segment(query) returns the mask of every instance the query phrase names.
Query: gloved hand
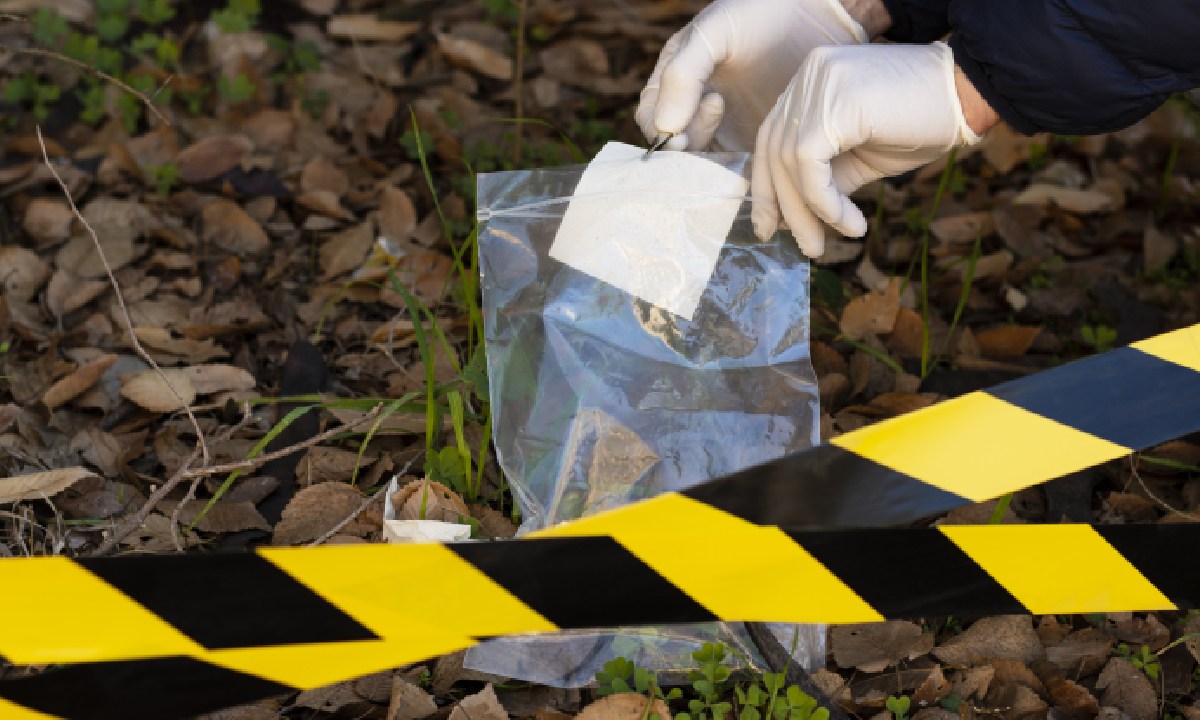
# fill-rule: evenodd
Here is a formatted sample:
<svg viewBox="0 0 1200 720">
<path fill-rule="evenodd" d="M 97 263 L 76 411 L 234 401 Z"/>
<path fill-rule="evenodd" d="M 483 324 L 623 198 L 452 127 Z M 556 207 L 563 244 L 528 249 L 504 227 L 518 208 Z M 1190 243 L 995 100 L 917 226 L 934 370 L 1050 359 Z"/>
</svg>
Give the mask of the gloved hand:
<svg viewBox="0 0 1200 720">
<path fill-rule="evenodd" d="M 824 222 L 846 236 L 862 236 L 868 229 L 866 218 L 847 194 L 881 177 L 897 175 L 931 162 L 955 147 L 972 144 L 980 139 L 967 124 L 955 85 L 953 52 L 943 42 L 929 45 L 877 45 L 818 48 L 809 55 L 764 122 L 756 139 L 752 177 L 753 221 L 756 234 L 765 239 L 775 233 L 782 215 L 804 253 L 814 258 L 824 253 Z"/>
<path fill-rule="evenodd" d="M 725 150 L 750 151 L 763 119 L 807 55 L 815 47 L 869 42 L 866 31 L 849 15 L 839 0 L 716 0 L 666 43 L 643 92 L 634 118 L 649 141 L 659 134 L 676 134 L 665 148 L 675 150 L 702 150 L 715 138 Z"/>
</svg>

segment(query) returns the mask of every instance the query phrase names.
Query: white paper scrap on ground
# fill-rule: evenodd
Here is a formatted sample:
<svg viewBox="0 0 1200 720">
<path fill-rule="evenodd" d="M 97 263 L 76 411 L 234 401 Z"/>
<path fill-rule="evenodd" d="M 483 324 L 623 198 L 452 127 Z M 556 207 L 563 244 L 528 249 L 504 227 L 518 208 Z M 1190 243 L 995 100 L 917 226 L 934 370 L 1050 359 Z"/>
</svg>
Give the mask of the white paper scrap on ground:
<svg viewBox="0 0 1200 720">
<path fill-rule="evenodd" d="M 713 272 L 720 252 L 748 188 L 747 179 L 711 161 L 685 152 L 657 151 L 644 161 L 645 149 L 611 141 L 601 150 L 582 175 L 550 250 L 550 257 L 690 321 Z"/>
<path fill-rule="evenodd" d="M 452 542 L 469 540 L 472 527 L 468 525 L 429 520 L 401 520 L 389 519 L 384 521 L 383 535 L 386 542 L 396 544 L 438 542 Z"/>
</svg>

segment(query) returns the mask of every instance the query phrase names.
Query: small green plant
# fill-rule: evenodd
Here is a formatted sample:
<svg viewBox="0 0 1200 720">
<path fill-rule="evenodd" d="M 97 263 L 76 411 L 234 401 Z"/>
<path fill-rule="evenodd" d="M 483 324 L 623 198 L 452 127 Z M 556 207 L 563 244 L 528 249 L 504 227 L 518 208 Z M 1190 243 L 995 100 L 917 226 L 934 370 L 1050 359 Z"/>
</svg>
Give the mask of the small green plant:
<svg viewBox="0 0 1200 720">
<path fill-rule="evenodd" d="M 908 720 L 908 715 L 911 705 L 911 700 L 908 696 L 902 695 L 888 697 L 885 702 L 886 709 L 891 712 L 895 720 Z"/>
<path fill-rule="evenodd" d="M 151 178 L 155 186 L 157 194 L 164 197 L 170 195 L 173 188 L 180 178 L 180 173 L 178 168 L 172 161 L 165 164 L 150 168 Z"/>
<path fill-rule="evenodd" d="M 732 703 L 721 699 L 727 692 L 731 672 L 729 667 L 723 664 L 726 654 L 724 645 L 717 643 L 704 643 L 701 649 L 693 653 L 692 657 L 698 664 L 698 668 L 689 672 L 689 681 L 696 697 L 688 701 L 688 713 L 677 715 L 675 720 L 724 720 L 731 712 L 733 708 Z"/>
<path fill-rule="evenodd" d="M 173 19 L 176 13 L 174 8 L 169 0 L 138 0 L 135 11 L 138 18 L 149 25 L 154 26 L 160 25 Z"/>
<path fill-rule="evenodd" d="M 1049 149 L 1046 144 L 1038 143 L 1031 143 L 1029 147 L 1029 155 L 1027 163 L 1030 169 L 1035 171 L 1040 170 L 1046 166 L 1049 158 Z"/>
<path fill-rule="evenodd" d="M 128 30 L 130 19 L 130 0 L 96 0 L 95 4 L 96 14 L 96 33 L 100 38 L 109 43 L 115 42 L 123 37 Z"/>
<path fill-rule="evenodd" d="M 754 681 L 744 689 L 740 685 L 734 689 L 741 709 L 737 720 L 827 720 L 830 712 L 825 708 L 818 707 L 817 701 L 794 685 L 787 686 L 785 673 L 763 673 L 762 684 Z"/>
<path fill-rule="evenodd" d="M 235 106 L 245 103 L 253 98 L 257 89 L 254 83 L 244 74 L 240 72 L 232 78 L 222 74 L 218 79 L 218 92 L 226 101 Z"/>
<path fill-rule="evenodd" d="M 130 47 L 134 52 L 151 54 L 159 66 L 164 69 L 173 70 L 177 69 L 179 65 L 179 48 L 173 39 L 150 32 L 146 32 L 131 42 Z"/>
<path fill-rule="evenodd" d="M 259 0 L 229 0 L 227 7 L 212 14 L 212 19 L 223 32 L 230 33 L 240 33 L 250 31 L 257 22 L 261 9 Z"/>
<path fill-rule="evenodd" d="M 1117 337 L 1117 333 L 1115 329 L 1102 324 L 1098 324 L 1094 325 L 1084 324 L 1080 329 L 1083 342 L 1090 347 L 1097 353 L 1102 353 L 1112 349 Z"/>
<path fill-rule="evenodd" d="M 668 703 L 675 701 L 685 702 L 688 710 L 675 713 L 673 720 L 801 720 L 829 720 L 829 711 L 795 685 L 787 685 L 785 673 L 764 673 L 747 681 L 734 682 L 729 668 L 725 663 L 727 649 L 722 643 L 705 643 L 701 649 L 690 654 L 697 667 L 689 672 L 688 693 L 676 687 L 664 694 L 653 673 L 637 667 L 628 659 L 619 657 L 605 664 L 603 670 L 596 675 L 599 695 L 634 692 Z M 649 703 L 642 720 L 649 720 L 655 716 Z"/>
<path fill-rule="evenodd" d="M 683 695 L 678 687 L 665 694 L 660 687 L 654 674 L 644 668 L 637 668 L 629 659 L 618 657 L 604 664 L 603 669 L 596 674 L 597 692 L 598 696 L 626 693 L 638 693 L 646 696 L 648 701 L 641 720 L 667 720 L 652 711 L 655 699 L 665 703 L 677 699 Z"/>
<path fill-rule="evenodd" d="M 1141 671 L 1152 680 L 1157 680 L 1161 672 L 1161 664 L 1158 656 L 1150 650 L 1148 646 L 1143 645 L 1135 652 L 1126 643 L 1120 643 L 1115 650 L 1115 654 L 1127 660 L 1136 668 Z"/>
<path fill-rule="evenodd" d="M 3 95 L 5 100 L 11 103 L 23 105 L 29 108 L 39 123 L 43 121 L 48 117 L 51 105 L 59 99 L 61 91 L 56 85 L 40 81 L 34 74 L 27 72 L 21 75 L 11 79 L 5 88 Z"/>
</svg>

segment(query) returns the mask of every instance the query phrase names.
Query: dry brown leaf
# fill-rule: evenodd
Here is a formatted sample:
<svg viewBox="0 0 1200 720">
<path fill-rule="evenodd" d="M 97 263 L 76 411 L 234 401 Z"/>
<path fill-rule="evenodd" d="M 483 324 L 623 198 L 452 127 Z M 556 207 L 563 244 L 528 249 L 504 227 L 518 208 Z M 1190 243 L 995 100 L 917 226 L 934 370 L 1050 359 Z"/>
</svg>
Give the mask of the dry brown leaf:
<svg viewBox="0 0 1200 720">
<path fill-rule="evenodd" d="M 576 716 L 575 720 L 640 720 L 647 716 L 646 707 L 650 699 L 639 693 L 621 693 L 607 696 L 587 706 Z M 671 717 L 669 709 L 662 700 L 656 699 L 649 712 L 658 714 L 660 718 L 667 718 Z"/>
<path fill-rule="evenodd" d="M 513 63 L 510 58 L 483 44 L 470 39 L 444 33 L 436 33 L 439 51 L 451 62 L 496 80 L 507 81 L 513 78 Z"/>
<path fill-rule="evenodd" d="M 245 390 L 252 390 L 257 384 L 255 379 L 248 371 L 235 366 L 224 364 L 208 364 L 192 366 L 182 369 L 182 373 L 188 378 L 197 395 L 205 395 L 228 391 Z"/>
<path fill-rule="evenodd" d="M 160 327 L 149 327 L 142 326 L 134 328 L 134 333 L 137 338 L 146 348 L 182 357 L 191 362 L 204 362 L 214 359 L 227 357 L 228 353 L 211 339 L 202 341 L 194 340 L 182 337 L 174 337 L 170 331 Z"/>
<path fill-rule="evenodd" d="M 392 677 L 392 687 L 391 698 L 386 716 L 390 720 L 422 720 L 436 712 L 438 708 L 433 696 L 398 673 Z"/>
<path fill-rule="evenodd" d="M 345 221 L 351 221 L 356 218 L 352 213 L 341 205 L 338 195 L 326 190 L 311 190 L 299 194 L 294 198 L 298 205 L 320 215 Z"/>
<path fill-rule="evenodd" d="M 77 397 L 97 382 L 105 372 L 116 362 L 117 358 L 116 354 L 104 354 L 78 368 L 52 385 L 43 395 L 42 402 L 51 411 Z"/>
<path fill-rule="evenodd" d="M 75 217 L 68 204 L 63 200 L 47 198 L 35 198 L 27 204 L 22 224 L 23 230 L 40 243 L 51 243 L 65 240 L 70 236 Z"/>
<path fill-rule="evenodd" d="M 83 467 L 68 467 L 16 476 L 0 478 L 0 505 L 54 496 L 84 478 L 94 477 L 95 473 Z"/>
<path fill-rule="evenodd" d="M 355 14 L 351 15 L 341 15 L 331 18 L 326 27 L 327 33 L 334 38 L 396 43 L 406 39 L 420 30 L 422 24 L 418 22 L 406 22 L 382 20 L 372 15 Z"/>
<path fill-rule="evenodd" d="M 884 292 L 871 292 L 856 298 L 846 305 L 843 310 L 839 324 L 840 331 L 848 337 L 855 340 L 861 340 L 869 333 L 878 335 L 892 332 L 895 325 L 899 307 L 899 298 L 902 281 L 897 278 L 892 278 Z"/>
<path fill-rule="evenodd" d="M 1146 675 L 1132 665 L 1128 660 L 1118 657 L 1111 657 L 1096 682 L 1097 689 L 1103 691 L 1100 701 L 1103 705 L 1118 707 L 1133 720 L 1154 720 L 1158 715 L 1158 700 L 1154 687 Z"/>
<path fill-rule="evenodd" d="M 435 481 L 415 480 L 400 488 L 390 499 L 398 519 L 413 520 L 421 519 L 457 523 L 463 518 L 471 516 L 470 510 L 460 496 L 442 484 Z"/>
<path fill-rule="evenodd" d="M 201 210 L 202 239 L 215 245 L 219 248 L 238 255 L 258 255 L 269 249 L 270 242 L 263 228 L 235 202 L 223 198 L 214 200 Z"/>
<path fill-rule="evenodd" d="M 1008 325 L 975 331 L 975 339 L 984 357 L 1001 358 L 1011 358 L 1023 356 L 1030 348 L 1042 329 L 1040 326 L 1030 326 Z"/>
<path fill-rule="evenodd" d="M 1002 250 L 995 253 L 981 256 L 975 264 L 973 282 L 978 282 L 990 279 L 1003 279 L 1013 265 L 1014 256 L 1009 250 Z M 960 280 L 965 283 L 967 274 L 970 270 L 969 263 L 961 263 L 957 266 Z"/>
<path fill-rule="evenodd" d="M 489 683 L 482 691 L 462 699 L 450 714 L 449 720 L 509 720 L 509 715 L 499 701 L 493 686 Z"/>
<path fill-rule="evenodd" d="M 358 452 L 337 448 L 318 446 L 310 448 L 297 466 L 296 478 L 306 484 L 314 484 L 322 482 L 348 482 L 360 461 Z M 368 455 L 360 460 L 363 467 L 371 465 L 376 459 Z"/>
<path fill-rule="evenodd" d="M 834 626 L 830 632 L 831 649 L 834 660 L 840 668 L 856 668 L 866 672 L 879 672 L 905 659 L 912 659 L 928 653 L 934 645 L 933 633 L 924 633 L 918 625 L 908 621 L 897 620 L 878 623 L 855 624 Z"/>
<path fill-rule="evenodd" d="M 982 666 L 969 668 L 964 671 L 953 673 L 952 678 L 952 692 L 964 698 L 981 698 L 987 694 L 995 674 L 995 669 L 989 666 Z"/>
<path fill-rule="evenodd" d="M 186 373 L 179 369 L 165 369 L 160 372 L 150 369 L 133 374 L 126 379 L 120 391 L 121 395 L 140 407 L 153 412 L 174 412 L 195 401 L 196 391 Z M 172 387 L 178 392 L 179 397 L 172 391 Z"/>
<path fill-rule="evenodd" d="M 272 545 L 292 545 L 317 539 L 358 510 L 363 498 L 360 492 L 351 486 L 340 483 L 321 483 L 300 490 L 284 509 L 272 536 Z"/>
<path fill-rule="evenodd" d="M 394 244 L 406 242 L 411 238 L 417 227 L 417 216 L 416 209 L 409 195 L 401 189 L 391 185 L 386 185 L 381 188 L 379 202 L 380 204 L 377 219 L 381 236 Z"/>
<path fill-rule="evenodd" d="M 930 230 L 934 237 L 943 242 L 972 242 L 978 237 L 986 237 L 994 233 L 996 229 L 992 213 L 988 211 L 982 211 L 940 218 L 932 221 L 929 226 Z"/>
<path fill-rule="evenodd" d="M 1152 222 L 1148 222 L 1143 232 L 1143 272 L 1148 275 L 1164 270 L 1181 248 L 1181 242 L 1175 235 L 1162 231 Z"/>
<path fill-rule="evenodd" d="M 251 529 L 265 531 L 270 531 L 271 527 L 252 502 L 221 500 L 214 504 L 197 522 L 196 519 L 208 504 L 206 500 L 195 499 L 187 501 L 179 512 L 179 519 L 185 526 L 195 522 L 195 527 L 201 531 L 218 533 L 237 532 Z M 160 505 L 166 513 L 173 513 L 179 501 L 163 501 Z"/>
<path fill-rule="evenodd" d="M 1047 132 L 1031 136 L 1025 136 L 1018 133 L 1005 123 L 1001 122 L 991 129 L 984 137 L 980 146 L 986 160 L 1001 175 L 1009 173 L 1016 165 L 1029 159 L 1033 145 L 1049 146 L 1050 136 Z"/>
<path fill-rule="evenodd" d="M 485 536 L 492 539 L 511 539 L 516 535 L 517 527 L 508 516 L 485 504 L 480 504 L 471 507 L 473 516 L 479 523 L 480 529 Z"/>
<path fill-rule="evenodd" d="M 1096 698 L 1085 688 L 1074 681 L 1061 676 L 1047 677 L 1045 683 L 1048 695 L 1054 706 L 1063 710 L 1073 717 L 1092 717 L 1099 712 L 1099 704 Z"/>
<path fill-rule="evenodd" d="M 1112 649 L 1114 643 L 1111 637 L 1105 633 L 1094 628 L 1087 628 L 1071 633 L 1060 642 L 1046 647 L 1046 658 L 1068 675 L 1074 677 L 1082 677 L 1096 673 L 1103 667 Z"/>
<path fill-rule="evenodd" d="M 935 666 L 913 693 L 911 697 L 912 703 L 917 707 L 924 707 L 937 702 L 948 695 L 951 690 L 951 684 L 947 680 L 940 666 Z"/>
<path fill-rule="evenodd" d="M 205 137 L 180 152 L 175 158 L 174 162 L 179 172 L 179 177 L 183 182 L 192 183 L 206 182 L 217 178 L 239 165 L 254 149 L 254 142 L 246 135 L 220 135 Z"/>
<path fill-rule="evenodd" d="M 30 250 L 13 245 L 0 246 L 0 279 L 2 279 L 4 294 L 8 297 L 23 302 L 30 301 L 50 276 L 51 268 Z"/>
<path fill-rule="evenodd" d="M 136 201 L 115 199 L 102 197 L 92 201 L 82 208 L 81 213 L 96 233 L 107 260 L 114 271 L 128 265 L 134 257 L 134 241 L 151 221 L 150 212 Z M 86 278 L 103 277 L 105 271 L 90 236 L 76 236 L 60 249 L 55 261 L 58 268 Z"/>
<path fill-rule="evenodd" d="M 428 306 L 436 305 L 447 288 L 447 280 L 453 269 L 453 262 L 447 254 L 430 250 L 416 249 L 401 258 L 395 269 L 396 275 L 412 294 Z M 380 300 L 389 305 L 402 309 L 406 307 L 402 295 L 396 292 L 389 283 L 380 294 Z"/>
<path fill-rule="evenodd" d="M 375 237 L 373 223 L 369 220 L 333 236 L 321 245 L 319 253 L 323 279 L 327 280 L 348 272 L 360 266 L 364 261 L 374 242 Z"/>
<path fill-rule="evenodd" d="M 338 197 L 344 196 L 349 188 L 349 179 L 345 172 L 324 157 L 316 157 L 308 162 L 302 171 L 300 178 L 300 186 L 303 191 L 323 190 L 331 193 Z"/>
<path fill-rule="evenodd" d="M 1014 205 L 1042 205 L 1052 202 L 1064 210 L 1082 214 L 1090 214 L 1115 210 L 1117 204 L 1111 194 L 1097 189 L 1077 189 L 1042 183 L 1034 183 L 1011 199 Z"/>
<path fill-rule="evenodd" d="M 45 297 L 47 308 L 59 319 L 85 306 L 109 288 L 111 284 L 105 279 L 86 280 L 59 269 L 51 278 L 46 288 Z"/>
<path fill-rule="evenodd" d="M 947 664 L 968 665 L 991 658 L 1011 659 L 1027 663 L 1044 657 L 1044 650 L 1033 628 L 1030 616 L 995 616 L 980 619 L 961 634 L 953 637 L 932 651 L 935 657 Z"/>
<path fill-rule="evenodd" d="M 290 146 L 296 131 L 296 122 L 289 110 L 266 109 L 252 115 L 243 121 L 240 130 L 251 139 L 260 152 L 275 153 L 281 151 Z"/>
</svg>

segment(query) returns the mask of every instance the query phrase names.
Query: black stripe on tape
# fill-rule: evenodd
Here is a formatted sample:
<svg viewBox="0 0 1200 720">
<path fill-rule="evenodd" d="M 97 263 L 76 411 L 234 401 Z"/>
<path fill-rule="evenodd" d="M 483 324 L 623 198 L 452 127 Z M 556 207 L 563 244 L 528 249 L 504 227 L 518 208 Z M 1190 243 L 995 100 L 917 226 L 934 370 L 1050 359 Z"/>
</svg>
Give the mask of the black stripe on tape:
<svg viewBox="0 0 1200 720">
<path fill-rule="evenodd" d="M 193 716 L 197 714 L 273 696 L 295 692 L 293 688 L 189 658 L 172 657 L 163 659 L 95 663 L 69 666 L 30 677 L 0 683 L 0 696 L 30 709 L 75 720 L 161 720 Z"/>
<path fill-rule="evenodd" d="M 1125 447 L 1141 449 L 1200 430 L 1200 412 L 1196 409 L 1200 395 L 1200 373 L 1132 348 L 1122 348 L 1003 384 L 989 390 L 989 394 L 1034 413 Z"/>
<path fill-rule="evenodd" d="M 182 559 L 171 556 L 141 556 L 126 558 L 81 559 L 77 562 L 154 613 L 203 646 L 210 649 L 306 643 L 337 642 L 376 639 L 376 635 L 345 613 L 262 557 L 248 553 L 195 555 Z"/>
<path fill-rule="evenodd" d="M 556 626 L 565 629 L 643 624 L 708 622 L 716 619 L 708 610 L 655 572 L 613 539 L 606 537 L 579 537 L 449 545 L 454 551 Z"/>
<path fill-rule="evenodd" d="M 865 601 L 886 618 L 904 618 L 957 614 L 1025 614 L 1027 609 L 942 533 L 934 529 L 921 528 L 908 530 L 868 529 L 843 532 L 792 533 L 793 539 L 851 588 Z"/>
<path fill-rule="evenodd" d="M 1151 525 L 1094 525 L 1095 530 L 1120 553 L 1180 609 L 1200 608 L 1200 523 L 1168 523 Z"/>
<path fill-rule="evenodd" d="M 683 495 L 723 510 L 755 524 L 778 526 L 785 529 L 832 527 L 864 527 L 905 523 L 970 503 L 962 496 L 942 490 L 834 445 L 821 445 L 684 490 Z"/>
</svg>

